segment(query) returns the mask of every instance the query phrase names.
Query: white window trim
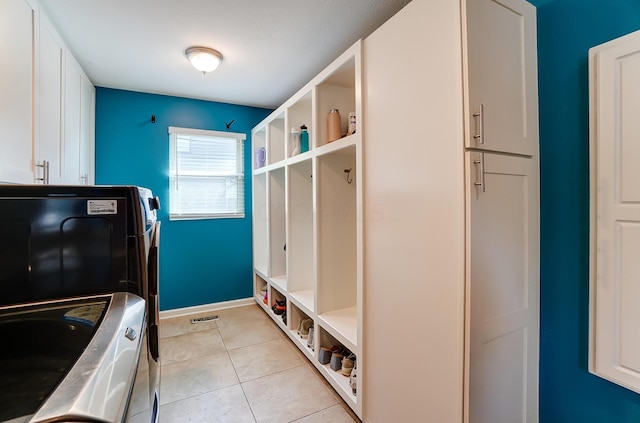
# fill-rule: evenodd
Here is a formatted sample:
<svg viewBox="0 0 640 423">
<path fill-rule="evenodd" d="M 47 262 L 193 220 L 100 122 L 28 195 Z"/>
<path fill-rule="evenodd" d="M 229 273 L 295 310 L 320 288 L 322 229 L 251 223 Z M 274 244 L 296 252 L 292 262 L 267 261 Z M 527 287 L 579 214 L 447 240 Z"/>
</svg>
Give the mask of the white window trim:
<svg viewBox="0 0 640 423">
<path fill-rule="evenodd" d="M 244 133 L 219 131 L 188 128 L 169 126 L 168 131 L 169 137 L 173 134 L 188 135 L 198 135 L 234 139 L 239 140 L 243 142 L 246 141 L 246 134 Z M 204 214 L 200 215 L 196 214 L 186 215 L 174 215 L 169 212 L 169 220 L 194 220 L 213 219 L 246 218 L 246 211 L 242 215 L 238 214 L 229 214 L 219 213 L 214 215 L 212 214 Z M 245 160 L 243 156 L 241 160 Z"/>
</svg>

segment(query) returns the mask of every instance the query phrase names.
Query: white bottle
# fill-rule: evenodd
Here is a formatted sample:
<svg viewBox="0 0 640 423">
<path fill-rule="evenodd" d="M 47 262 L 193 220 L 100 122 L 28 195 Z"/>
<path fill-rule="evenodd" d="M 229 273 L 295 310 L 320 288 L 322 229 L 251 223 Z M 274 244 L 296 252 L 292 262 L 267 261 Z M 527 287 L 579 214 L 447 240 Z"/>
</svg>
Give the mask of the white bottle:
<svg viewBox="0 0 640 423">
<path fill-rule="evenodd" d="M 294 127 L 291 128 L 290 139 L 290 156 L 288 157 L 292 157 L 300 153 L 300 131 L 298 130 Z"/>
</svg>

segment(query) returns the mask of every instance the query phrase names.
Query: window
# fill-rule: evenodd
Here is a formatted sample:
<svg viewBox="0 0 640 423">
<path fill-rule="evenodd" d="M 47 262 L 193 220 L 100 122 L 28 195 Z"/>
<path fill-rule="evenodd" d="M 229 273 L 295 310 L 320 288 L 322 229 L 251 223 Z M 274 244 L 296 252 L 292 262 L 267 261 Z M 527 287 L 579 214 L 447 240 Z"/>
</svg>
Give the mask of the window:
<svg viewBox="0 0 640 423">
<path fill-rule="evenodd" d="M 245 134 L 169 127 L 170 151 L 169 181 L 170 185 L 170 220 L 185 219 L 230 218 L 244 217 L 244 172 L 243 157 Z"/>
</svg>

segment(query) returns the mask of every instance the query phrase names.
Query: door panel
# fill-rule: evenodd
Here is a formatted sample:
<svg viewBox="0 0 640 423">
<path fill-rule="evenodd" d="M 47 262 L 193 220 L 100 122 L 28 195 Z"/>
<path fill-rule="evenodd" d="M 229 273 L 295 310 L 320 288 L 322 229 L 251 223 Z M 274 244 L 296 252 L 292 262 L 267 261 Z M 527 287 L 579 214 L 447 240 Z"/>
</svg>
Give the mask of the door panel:
<svg viewBox="0 0 640 423">
<path fill-rule="evenodd" d="M 0 182 L 34 183 L 33 164 L 33 126 L 34 104 L 33 86 L 34 68 L 33 52 L 35 28 L 35 10 L 26 0 L 1 0 L 0 5 L 0 94 L 0 130 L 3 136 L 0 140 Z"/>
<path fill-rule="evenodd" d="M 640 342 L 637 331 L 640 314 L 638 303 L 640 293 L 638 253 L 640 246 L 640 175 L 638 164 L 640 157 L 640 143 L 637 138 L 640 125 L 637 116 L 640 105 L 640 30 L 590 50 L 591 222 L 591 296 L 590 372 L 640 393 Z"/>
<path fill-rule="evenodd" d="M 537 75 L 536 9 L 526 1 L 512 0 L 466 0 L 466 37 L 468 97 L 467 108 L 469 130 L 466 135 L 466 147 L 528 155 L 537 153 L 538 137 Z"/>
<path fill-rule="evenodd" d="M 469 359 L 469 423 L 494 423 L 537 422 L 538 398 L 539 267 L 538 204 L 537 160 L 527 158 L 477 152 L 468 152 L 467 157 L 468 173 L 471 177 L 468 191 L 469 225 L 467 233 L 469 249 L 468 307 Z"/>
</svg>

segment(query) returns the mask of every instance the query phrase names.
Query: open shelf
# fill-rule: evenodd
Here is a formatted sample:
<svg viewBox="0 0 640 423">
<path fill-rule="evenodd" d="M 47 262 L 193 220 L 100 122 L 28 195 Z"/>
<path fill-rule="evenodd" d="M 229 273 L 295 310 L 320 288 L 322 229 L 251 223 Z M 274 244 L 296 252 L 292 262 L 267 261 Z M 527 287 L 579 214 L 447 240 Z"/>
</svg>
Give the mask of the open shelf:
<svg viewBox="0 0 640 423">
<path fill-rule="evenodd" d="M 309 135 L 309 146 L 312 150 L 313 142 L 313 110 L 312 91 L 310 90 L 287 108 L 287 127 L 286 125 L 287 134 L 291 133 L 292 127 L 299 131 L 302 125 L 306 125 Z M 288 143 L 287 157 L 292 157 L 292 143 Z"/>
<path fill-rule="evenodd" d="M 324 313 L 318 316 L 321 325 L 337 339 L 342 344 L 349 349 L 353 351 L 357 351 L 357 309 L 356 306 Z"/>
<path fill-rule="evenodd" d="M 283 113 L 268 124 L 268 140 L 269 144 L 267 158 L 267 163 L 272 164 L 277 163 L 285 159 L 286 132 L 284 125 L 285 121 Z"/>
<path fill-rule="evenodd" d="M 318 126 L 316 142 L 316 147 L 328 144 L 327 139 L 327 129 L 326 127 L 327 117 L 331 109 L 339 109 L 341 120 L 341 132 L 343 135 L 347 133 L 349 113 L 356 112 L 356 62 L 354 56 L 339 67 L 323 81 L 317 87 L 317 118 Z"/>
<path fill-rule="evenodd" d="M 253 151 L 252 149 L 253 157 L 253 169 L 256 170 L 264 167 L 266 163 L 266 131 L 264 127 L 252 132 L 252 141 Z M 260 163 L 258 159 L 258 149 L 263 149 L 265 154 L 265 159 L 264 163 Z"/>
<path fill-rule="evenodd" d="M 269 302 L 268 301 L 268 285 L 265 279 L 264 279 L 256 273 L 254 276 L 254 295 L 257 302 L 262 303 L 266 306 Z M 264 301 L 266 295 L 266 304 Z M 264 291 L 264 296 L 263 294 Z"/>
<path fill-rule="evenodd" d="M 286 276 L 284 275 L 278 275 L 270 278 L 269 278 L 272 285 L 278 288 L 283 291 L 286 291 L 287 281 Z"/>
<path fill-rule="evenodd" d="M 356 167 L 355 146 L 317 158 L 317 209 L 318 223 L 317 227 L 318 239 L 318 314 L 354 307 L 357 303 L 357 253 L 358 249 L 357 236 L 357 216 Z M 351 183 L 347 181 L 346 169 L 351 169 L 349 175 Z"/>
<path fill-rule="evenodd" d="M 314 309 L 314 292 L 311 288 L 310 290 L 292 292 L 289 294 L 291 301 L 295 302 L 298 306 L 304 309 L 309 313 L 313 313 Z"/>
<path fill-rule="evenodd" d="M 325 375 L 327 379 L 341 396 L 348 402 L 357 403 L 357 396 L 353 394 L 350 384 L 350 378 L 342 374 L 340 370 L 334 371 L 330 366 L 330 364 L 321 364 L 318 358 L 316 361 L 317 366 L 321 372 Z M 321 347 L 329 348 L 336 347 L 346 348 L 350 352 L 355 352 L 335 338 L 322 327 L 320 326 L 318 330 L 317 340 L 319 344 L 316 349 L 319 351 Z M 316 357 L 320 354 L 317 352 Z"/>
<path fill-rule="evenodd" d="M 284 167 L 273 171 L 269 172 L 269 242 L 270 263 L 269 274 L 273 280 L 273 275 L 285 275 L 277 277 L 282 279 L 282 288 L 286 290 L 286 254 L 285 248 L 286 240 L 286 233 L 285 182 L 285 172 Z"/>
<path fill-rule="evenodd" d="M 284 292 L 277 289 L 272 284 L 269 288 L 268 299 L 268 313 L 283 329 L 286 328 L 286 324 L 284 323 L 283 316 L 289 311 L 286 311 L 282 314 L 276 314 L 273 309 L 273 306 L 279 301 L 284 301 L 288 310 L 289 306 L 287 298 Z"/>
<path fill-rule="evenodd" d="M 348 378 L 319 363 L 317 357 L 320 342 L 342 345 L 362 359 L 362 234 L 362 173 L 361 42 L 357 42 L 254 128 L 254 148 L 266 142 L 267 160 L 265 167 L 253 171 L 254 188 L 260 192 L 254 194 L 254 297 L 268 314 L 321 373 L 358 416 L 362 417 L 362 392 L 352 393 Z M 347 132 L 350 111 L 356 114 L 355 133 L 327 143 L 327 119 L 329 110 L 339 108 L 343 135 Z M 292 155 L 291 129 L 299 130 L 303 123 L 308 128 L 310 151 Z M 300 320 L 308 317 L 314 322 L 314 349 L 309 348 L 306 341 L 297 334 Z M 271 311 L 274 297 L 287 300 L 287 323 Z M 263 304 L 259 292 L 265 282 L 269 288 L 269 305 Z"/>
<path fill-rule="evenodd" d="M 292 292 L 313 290 L 315 285 L 315 267 L 313 233 L 313 197 L 312 160 L 306 160 L 289 167 L 289 191 L 288 214 L 288 228 L 289 232 L 287 253 L 288 267 L 287 271 L 288 281 L 288 290 Z M 313 311 L 313 302 L 311 302 L 309 308 Z"/>
<path fill-rule="evenodd" d="M 266 175 L 265 173 L 253 176 L 253 237 L 254 267 L 262 273 L 267 275 L 268 261 L 268 247 L 269 243 L 268 232 Z"/>
<path fill-rule="evenodd" d="M 314 348 L 309 347 L 308 342 L 308 337 L 304 338 L 298 333 L 298 329 L 301 322 L 306 319 L 310 319 L 313 320 L 312 317 L 307 314 L 299 308 L 294 304 L 291 304 L 290 309 L 290 314 L 289 316 L 291 324 L 290 323 L 289 328 L 290 336 L 299 347 L 300 349 L 307 350 L 307 352 L 313 356 L 314 354 Z M 310 326 L 314 328 L 313 335 L 315 338 L 315 322 Z"/>
</svg>

